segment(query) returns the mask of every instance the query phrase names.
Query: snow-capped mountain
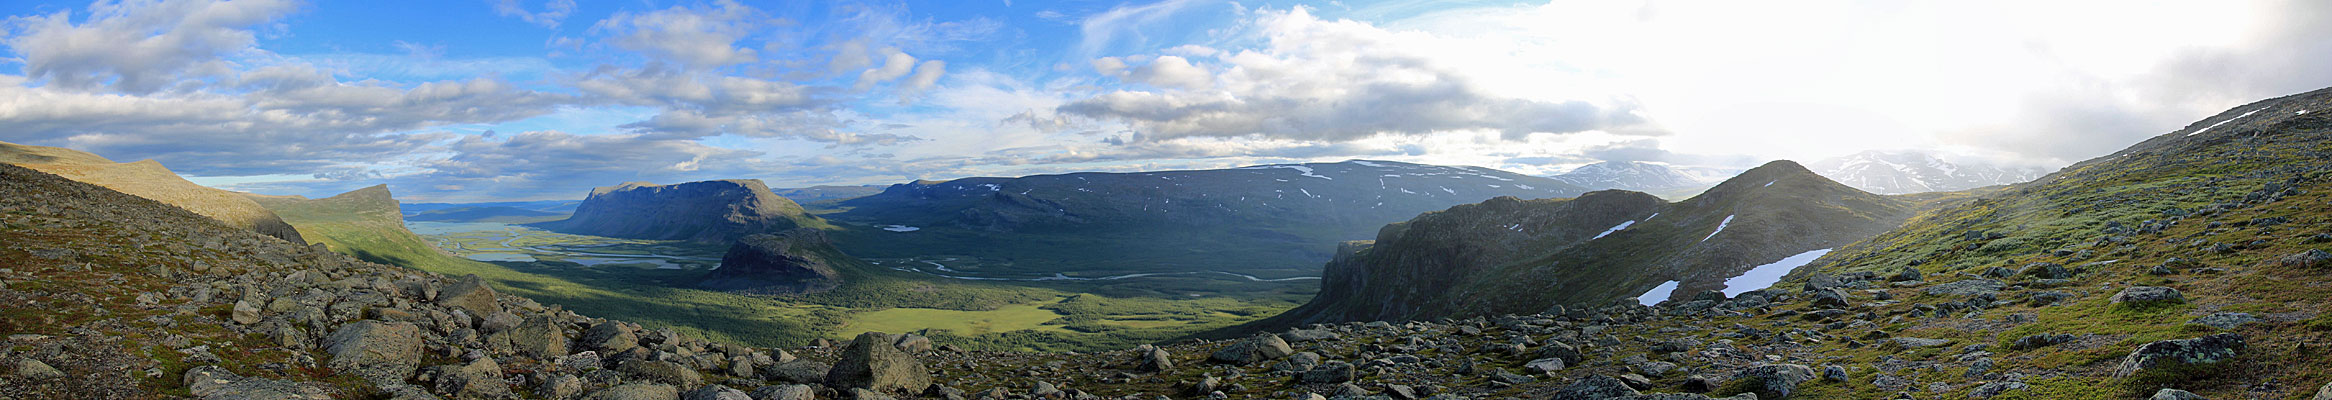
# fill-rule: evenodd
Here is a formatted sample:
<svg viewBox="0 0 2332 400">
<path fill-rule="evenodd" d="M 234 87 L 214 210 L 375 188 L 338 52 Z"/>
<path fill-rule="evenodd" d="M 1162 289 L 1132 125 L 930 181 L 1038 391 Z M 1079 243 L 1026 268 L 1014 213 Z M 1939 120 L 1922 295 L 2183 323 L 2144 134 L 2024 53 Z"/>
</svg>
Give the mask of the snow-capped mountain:
<svg viewBox="0 0 2332 400">
<path fill-rule="evenodd" d="M 1987 186 L 2018 183 L 2033 180 L 2048 172 L 2034 168 L 2010 168 L 1981 164 L 1961 164 L 1949 162 L 1925 153 L 1908 151 L 1866 151 L 1847 156 L 1828 159 L 1807 165 L 1822 175 L 1855 188 L 1879 194 L 1898 194 L 1962 190 Z"/>
<path fill-rule="evenodd" d="M 1575 185 L 1595 190 L 1612 189 L 1622 189 L 1639 191 L 1707 186 L 1728 177 L 1733 174 L 1692 173 L 1701 171 L 1688 171 L 1662 164 L 1628 161 L 1606 161 L 1582 166 L 1551 178 Z"/>
</svg>

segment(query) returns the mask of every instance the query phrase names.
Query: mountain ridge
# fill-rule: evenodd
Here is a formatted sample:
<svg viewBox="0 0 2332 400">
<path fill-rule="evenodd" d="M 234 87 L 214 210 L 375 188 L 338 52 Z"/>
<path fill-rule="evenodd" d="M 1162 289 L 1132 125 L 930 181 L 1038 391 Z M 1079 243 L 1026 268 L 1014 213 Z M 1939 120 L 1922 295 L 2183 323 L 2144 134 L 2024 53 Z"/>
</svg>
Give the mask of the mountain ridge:
<svg viewBox="0 0 2332 400">
<path fill-rule="evenodd" d="M 828 227 L 822 219 L 810 215 L 798 204 L 774 193 L 760 181 L 753 178 L 702 181 L 665 185 L 642 182 L 628 182 L 612 186 L 595 188 L 567 219 L 533 224 L 553 231 L 611 237 L 659 240 L 682 240 L 712 243 L 729 243 L 748 235 L 805 227 Z"/>
<path fill-rule="evenodd" d="M 234 192 L 202 186 L 186 180 L 156 161 L 150 159 L 127 163 L 117 163 L 95 154 L 63 148 L 25 145 L 0 142 L 0 163 L 9 163 L 79 181 L 98 185 L 183 208 L 230 225 L 252 230 L 294 243 L 306 243 L 299 231 L 270 211 Z"/>
</svg>

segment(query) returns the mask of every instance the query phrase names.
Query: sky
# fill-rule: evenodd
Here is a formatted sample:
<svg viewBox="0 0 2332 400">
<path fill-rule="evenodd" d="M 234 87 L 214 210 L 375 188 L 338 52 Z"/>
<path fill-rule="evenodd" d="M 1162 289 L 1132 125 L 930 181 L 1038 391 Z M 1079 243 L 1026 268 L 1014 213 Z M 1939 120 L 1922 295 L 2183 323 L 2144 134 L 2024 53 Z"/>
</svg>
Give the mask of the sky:
<svg viewBox="0 0 2332 400">
<path fill-rule="evenodd" d="M 1371 159 L 1488 167 L 1544 175 L 1599 161 L 1650 161 L 1682 166 L 1742 168 L 1777 159 L 1810 161 L 1868 150 L 1918 150 L 1959 162 L 2052 168 L 2106 154 L 2243 103 L 2332 86 L 2332 4 L 2306 1 L 1796 1 L 1040 1 L 832 2 L 440 0 L 374 2 L 271 0 L 131 0 L 94 2 L 0 1 L 0 141 L 75 148 L 120 161 L 155 159 L 199 183 L 250 192 L 323 196 L 385 182 L 405 201 L 448 202 L 579 199 L 594 186 L 756 177 L 776 186 L 889 184 L 915 180 L 1073 172 L 1216 168 L 1271 163 Z"/>
</svg>

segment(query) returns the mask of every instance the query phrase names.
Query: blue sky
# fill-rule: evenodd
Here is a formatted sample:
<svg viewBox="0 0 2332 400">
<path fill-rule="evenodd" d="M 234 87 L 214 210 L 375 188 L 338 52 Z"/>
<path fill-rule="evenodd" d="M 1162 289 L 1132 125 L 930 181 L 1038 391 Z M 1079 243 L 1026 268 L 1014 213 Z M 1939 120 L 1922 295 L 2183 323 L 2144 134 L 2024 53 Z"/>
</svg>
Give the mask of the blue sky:
<svg viewBox="0 0 2332 400">
<path fill-rule="evenodd" d="M 385 182 L 409 202 L 578 198 L 592 186 L 754 177 L 778 186 L 897 183 L 909 180 L 1085 171 L 1128 171 L 1364 158 L 1481 166 L 1545 175 L 1608 159 L 1741 168 L 1773 159 L 1809 160 L 1875 149 L 1918 149 L 1962 161 L 2051 167 L 2106 153 L 2244 102 L 2332 85 L 2332 7 L 2310 2 L 1792 2 L 1783 4 L 1671 1 L 1099 1 L 821 2 L 456 0 L 401 2 L 141 0 L 96 2 L 7 2 L 0 65 L 0 141 L 76 148 L 119 160 L 156 159 L 199 182 L 243 191 L 317 196 Z"/>
</svg>

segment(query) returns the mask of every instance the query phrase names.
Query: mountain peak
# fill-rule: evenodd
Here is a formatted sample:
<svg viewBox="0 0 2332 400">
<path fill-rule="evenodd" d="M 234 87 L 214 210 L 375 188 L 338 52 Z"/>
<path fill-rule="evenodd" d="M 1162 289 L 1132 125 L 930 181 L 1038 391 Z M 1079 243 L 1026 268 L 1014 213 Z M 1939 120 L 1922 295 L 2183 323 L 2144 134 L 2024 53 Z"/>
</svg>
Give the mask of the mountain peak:
<svg viewBox="0 0 2332 400">
<path fill-rule="evenodd" d="M 1866 191 L 1882 194 L 1900 194 L 1960 190 L 2030 181 L 2047 172 L 2041 169 L 2004 167 L 1979 163 L 1953 163 L 1929 153 L 1913 150 L 1884 151 L 1872 150 L 1815 162 L 1810 167 L 1838 182 Z"/>
<path fill-rule="evenodd" d="M 1604 161 L 1577 167 L 1568 172 L 1551 177 L 1571 184 L 1593 189 L 1657 190 L 1701 186 L 1708 182 L 1663 164 L 1634 161 Z"/>
</svg>

